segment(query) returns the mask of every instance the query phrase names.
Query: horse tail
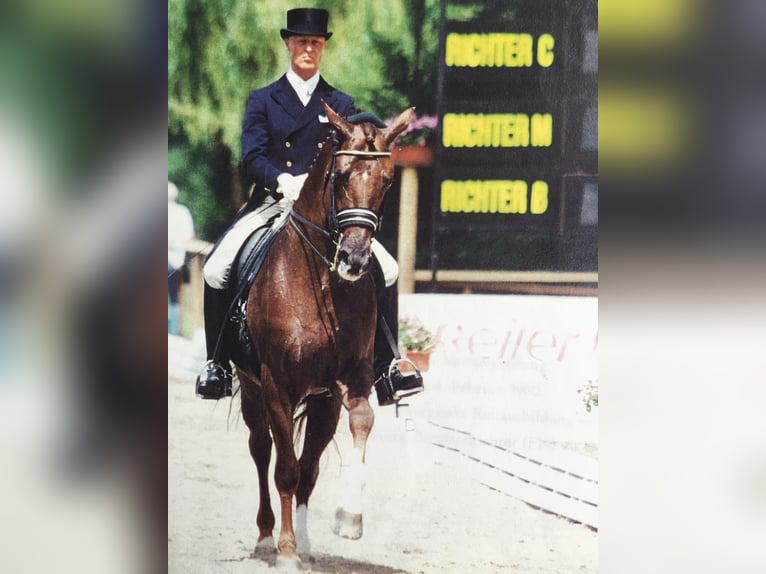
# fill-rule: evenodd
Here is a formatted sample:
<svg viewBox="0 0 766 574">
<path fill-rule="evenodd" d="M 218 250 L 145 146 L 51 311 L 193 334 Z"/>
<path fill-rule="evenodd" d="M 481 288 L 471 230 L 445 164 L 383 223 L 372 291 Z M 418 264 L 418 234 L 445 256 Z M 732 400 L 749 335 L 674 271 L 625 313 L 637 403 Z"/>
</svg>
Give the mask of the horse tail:
<svg viewBox="0 0 766 574">
<path fill-rule="evenodd" d="M 229 430 L 229 426 L 232 421 L 232 415 L 235 415 L 235 420 L 239 419 L 240 410 L 234 411 L 234 402 L 235 398 L 240 394 L 241 386 L 237 371 L 235 371 L 232 381 L 233 389 L 232 396 L 230 397 L 227 416 L 227 430 Z"/>
<path fill-rule="evenodd" d="M 311 398 L 310 394 L 309 396 L 303 399 L 297 406 L 293 415 L 293 443 L 296 450 L 298 449 L 303 437 L 305 429 L 308 411 L 307 406 L 308 402 Z"/>
</svg>

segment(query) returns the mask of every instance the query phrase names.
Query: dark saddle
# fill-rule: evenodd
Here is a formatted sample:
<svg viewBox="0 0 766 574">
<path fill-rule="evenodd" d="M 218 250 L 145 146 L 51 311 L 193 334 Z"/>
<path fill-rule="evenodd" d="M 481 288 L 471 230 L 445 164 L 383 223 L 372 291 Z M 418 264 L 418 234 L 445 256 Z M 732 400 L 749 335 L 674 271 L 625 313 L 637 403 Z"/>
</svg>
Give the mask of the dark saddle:
<svg viewBox="0 0 766 574">
<path fill-rule="evenodd" d="M 227 324 L 236 336 L 232 351 L 235 362 L 241 361 L 246 362 L 255 368 L 259 363 L 247 325 L 247 300 L 250 289 L 264 262 L 274 239 L 285 225 L 288 218 L 275 216 L 253 232 L 241 247 L 232 265 L 228 289 L 231 303 Z"/>
</svg>

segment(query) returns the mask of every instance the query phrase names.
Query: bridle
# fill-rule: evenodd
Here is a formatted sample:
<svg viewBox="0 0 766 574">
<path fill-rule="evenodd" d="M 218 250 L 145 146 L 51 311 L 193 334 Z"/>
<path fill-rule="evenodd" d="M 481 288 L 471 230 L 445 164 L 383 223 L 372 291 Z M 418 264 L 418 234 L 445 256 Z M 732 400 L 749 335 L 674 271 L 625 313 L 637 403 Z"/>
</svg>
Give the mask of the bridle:
<svg viewBox="0 0 766 574">
<path fill-rule="evenodd" d="M 318 226 L 299 214 L 293 209 L 290 213 L 290 224 L 299 236 L 320 258 L 327 265 L 331 271 L 335 270 L 341 239 L 341 235 L 346 228 L 354 226 L 369 228 L 374 235 L 380 225 L 380 219 L 376 212 L 367 208 L 353 207 L 336 211 L 336 181 L 339 173 L 336 169 L 336 160 L 338 156 L 352 156 L 367 160 L 376 160 L 381 157 L 391 157 L 391 151 L 342 150 L 337 135 L 333 135 L 333 148 L 331 166 L 326 176 L 324 185 L 327 186 L 329 181 L 329 200 L 327 229 Z M 296 221 L 314 230 L 330 241 L 335 248 L 332 262 L 313 244 L 309 237 L 297 226 Z"/>
</svg>

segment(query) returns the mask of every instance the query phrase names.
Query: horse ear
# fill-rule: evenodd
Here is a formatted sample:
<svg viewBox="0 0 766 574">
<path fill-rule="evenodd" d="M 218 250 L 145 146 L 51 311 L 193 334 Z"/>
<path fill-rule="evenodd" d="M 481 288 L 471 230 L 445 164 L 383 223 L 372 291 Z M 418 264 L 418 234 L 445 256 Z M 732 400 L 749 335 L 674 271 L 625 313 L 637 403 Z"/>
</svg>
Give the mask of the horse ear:
<svg viewBox="0 0 766 574">
<path fill-rule="evenodd" d="M 322 102 L 328 119 L 333 126 L 346 138 L 350 138 L 353 131 L 353 124 L 348 122 L 333 110 L 323 99 Z"/>
<path fill-rule="evenodd" d="M 397 136 L 407 128 L 412 118 L 415 108 L 411 107 L 401 113 L 394 121 L 391 126 L 383 130 L 384 140 L 387 147 L 394 141 Z"/>
</svg>

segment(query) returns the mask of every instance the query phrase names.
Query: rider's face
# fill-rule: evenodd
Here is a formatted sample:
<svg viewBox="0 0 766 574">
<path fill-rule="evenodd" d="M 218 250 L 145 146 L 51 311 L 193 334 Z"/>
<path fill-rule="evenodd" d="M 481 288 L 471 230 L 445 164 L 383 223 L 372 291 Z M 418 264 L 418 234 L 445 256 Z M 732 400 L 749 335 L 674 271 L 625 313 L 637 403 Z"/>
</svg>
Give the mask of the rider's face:
<svg viewBox="0 0 766 574">
<path fill-rule="evenodd" d="M 320 36 L 291 36 L 284 40 L 291 57 L 291 67 L 301 78 L 305 80 L 313 76 L 318 70 L 326 44 L 326 39 Z"/>
</svg>

